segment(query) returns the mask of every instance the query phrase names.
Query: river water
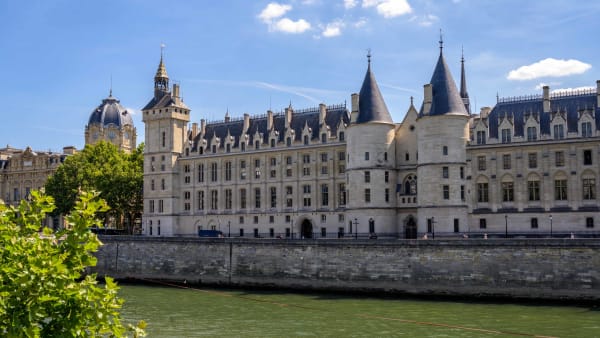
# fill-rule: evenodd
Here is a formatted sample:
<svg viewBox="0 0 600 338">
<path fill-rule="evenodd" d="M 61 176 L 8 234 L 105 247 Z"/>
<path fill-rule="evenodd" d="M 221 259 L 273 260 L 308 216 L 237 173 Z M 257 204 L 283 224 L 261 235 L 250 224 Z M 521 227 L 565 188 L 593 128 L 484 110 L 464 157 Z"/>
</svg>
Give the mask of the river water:
<svg viewBox="0 0 600 338">
<path fill-rule="evenodd" d="M 148 323 L 148 337 L 600 337 L 600 308 L 592 305 L 566 305 L 526 303 L 460 301 L 434 301 L 430 300 L 340 295 L 336 294 L 227 290 L 203 288 L 189 288 L 121 285 L 120 296 L 126 300 L 122 313 L 124 320 L 131 323 L 143 319 Z"/>
</svg>

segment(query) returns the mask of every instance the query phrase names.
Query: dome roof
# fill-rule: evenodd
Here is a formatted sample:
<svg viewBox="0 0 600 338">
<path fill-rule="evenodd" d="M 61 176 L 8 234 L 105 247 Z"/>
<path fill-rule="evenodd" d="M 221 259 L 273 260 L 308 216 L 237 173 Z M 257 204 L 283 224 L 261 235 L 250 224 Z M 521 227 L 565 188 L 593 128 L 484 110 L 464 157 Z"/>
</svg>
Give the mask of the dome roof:
<svg viewBox="0 0 600 338">
<path fill-rule="evenodd" d="M 102 100 L 102 104 L 95 109 L 91 114 L 89 120 L 88 125 L 99 124 L 103 127 L 106 127 L 112 124 L 120 128 L 126 125 L 133 126 L 133 121 L 131 115 L 120 103 L 120 101 L 113 97 L 111 92 L 108 98 Z"/>
</svg>

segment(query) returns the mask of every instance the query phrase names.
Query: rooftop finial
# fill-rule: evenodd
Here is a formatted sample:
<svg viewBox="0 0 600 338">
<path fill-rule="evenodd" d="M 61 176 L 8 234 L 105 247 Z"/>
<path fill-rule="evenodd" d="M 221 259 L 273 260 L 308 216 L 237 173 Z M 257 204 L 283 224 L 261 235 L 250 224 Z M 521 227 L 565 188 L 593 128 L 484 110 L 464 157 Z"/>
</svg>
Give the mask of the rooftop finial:
<svg viewBox="0 0 600 338">
<path fill-rule="evenodd" d="M 164 49 L 166 47 L 164 43 L 161 43 L 160 47 L 161 49 L 161 60 L 163 59 Z"/>
<path fill-rule="evenodd" d="M 442 53 L 443 47 L 443 39 L 442 30 L 440 27 L 440 38 L 439 43 L 440 53 Z"/>
<path fill-rule="evenodd" d="M 464 63 L 464 46 L 461 46 L 461 63 L 465 64 Z"/>
<path fill-rule="evenodd" d="M 371 59 L 371 49 L 369 48 L 367 50 L 367 54 L 368 64 L 370 67 Z"/>
<path fill-rule="evenodd" d="M 110 76 L 110 86 L 109 97 L 112 97 L 112 73 Z"/>
<path fill-rule="evenodd" d="M 410 96 L 411 107 L 412 105 L 413 107 L 413 96 Z"/>
</svg>

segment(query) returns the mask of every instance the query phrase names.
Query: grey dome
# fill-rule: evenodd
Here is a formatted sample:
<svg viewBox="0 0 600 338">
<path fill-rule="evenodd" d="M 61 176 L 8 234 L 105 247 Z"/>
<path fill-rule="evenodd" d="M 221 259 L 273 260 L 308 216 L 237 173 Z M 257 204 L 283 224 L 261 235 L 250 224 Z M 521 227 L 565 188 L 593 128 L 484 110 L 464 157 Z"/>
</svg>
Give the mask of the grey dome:
<svg viewBox="0 0 600 338">
<path fill-rule="evenodd" d="M 106 127 L 112 124 L 120 128 L 126 125 L 134 126 L 131 115 L 120 103 L 121 102 L 111 95 L 107 99 L 102 100 L 102 104 L 95 109 L 91 114 L 87 125 L 98 124 Z"/>
</svg>

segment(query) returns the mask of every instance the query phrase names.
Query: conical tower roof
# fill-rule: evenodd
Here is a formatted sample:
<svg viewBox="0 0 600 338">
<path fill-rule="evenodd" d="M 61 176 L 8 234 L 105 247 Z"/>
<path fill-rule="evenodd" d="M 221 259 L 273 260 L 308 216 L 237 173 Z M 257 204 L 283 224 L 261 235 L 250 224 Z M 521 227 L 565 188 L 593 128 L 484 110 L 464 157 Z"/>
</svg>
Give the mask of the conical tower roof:
<svg viewBox="0 0 600 338">
<path fill-rule="evenodd" d="M 430 83 L 432 86 L 433 95 L 431 108 L 429 115 L 461 114 L 468 115 L 460 95 L 442 52 L 442 48 L 440 45 L 440 54 L 433 74 Z"/>
<path fill-rule="evenodd" d="M 356 123 L 380 122 L 387 123 L 393 123 L 393 121 L 388 110 L 371 69 L 370 54 L 368 56 L 368 67 L 359 95 L 359 111 Z"/>
<path fill-rule="evenodd" d="M 162 54 L 161 57 L 159 65 L 155 76 L 155 80 L 162 79 L 168 79 L 168 76 L 165 65 L 164 64 Z"/>
</svg>

